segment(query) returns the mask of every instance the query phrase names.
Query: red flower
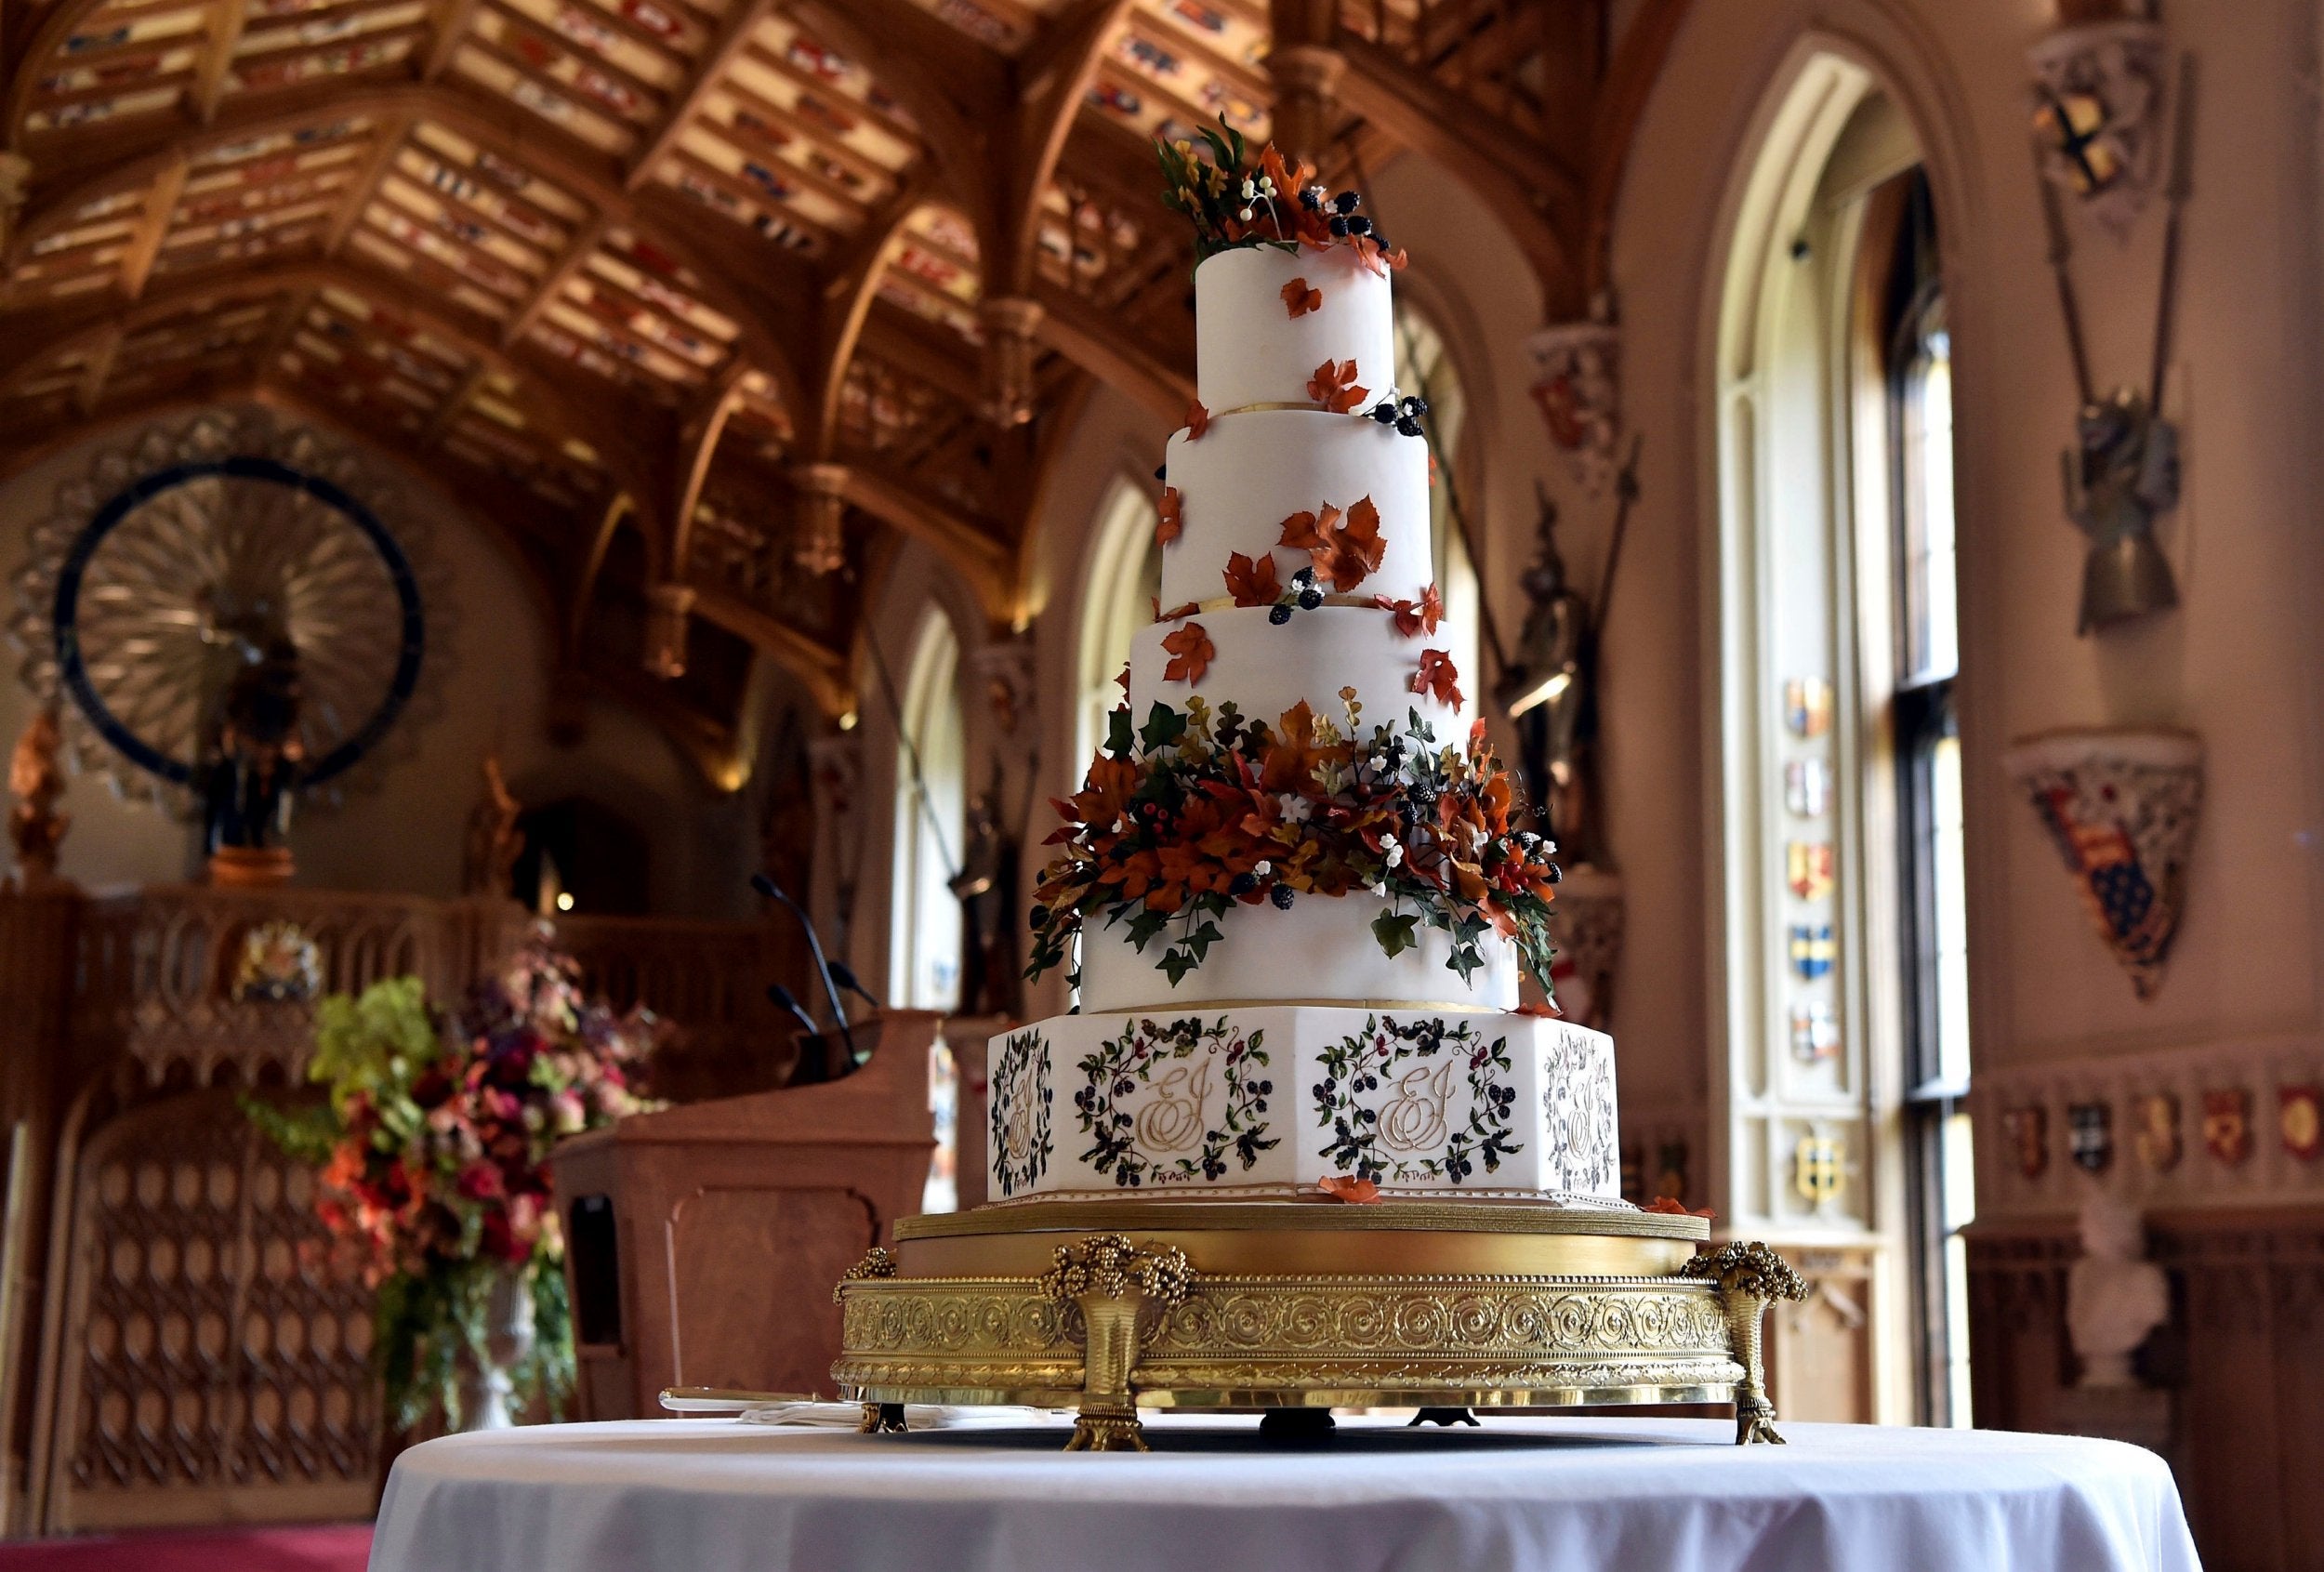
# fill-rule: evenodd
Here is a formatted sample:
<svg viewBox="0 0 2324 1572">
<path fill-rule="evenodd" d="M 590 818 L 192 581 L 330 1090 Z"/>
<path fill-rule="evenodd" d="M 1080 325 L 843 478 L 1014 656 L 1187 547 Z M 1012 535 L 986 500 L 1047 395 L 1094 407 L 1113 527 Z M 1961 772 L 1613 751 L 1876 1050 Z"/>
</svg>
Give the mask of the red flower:
<svg viewBox="0 0 2324 1572">
<path fill-rule="evenodd" d="M 1187 416 L 1187 437 L 1190 442 L 1199 439 L 1207 432 L 1210 422 L 1210 416 L 1206 406 L 1196 400 L 1190 402 Z"/>
<path fill-rule="evenodd" d="M 1348 413 L 1356 408 L 1367 395 L 1368 390 L 1353 382 L 1357 371 L 1353 359 L 1335 363 L 1327 359 L 1317 367 L 1308 385 L 1309 396 L 1333 413 Z"/>
<path fill-rule="evenodd" d="M 1458 684 L 1458 672 L 1447 652 L 1432 648 L 1422 652 L 1419 667 L 1409 682 L 1410 692 L 1432 696 L 1458 710 L 1465 701 Z"/>
<path fill-rule="evenodd" d="M 1255 560 L 1236 551 L 1231 554 L 1223 575 L 1225 586 L 1237 607 L 1272 605 L 1281 595 L 1279 576 L 1272 553 L 1263 552 Z"/>
<path fill-rule="evenodd" d="M 480 1159 L 469 1163 L 461 1169 L 455 1183 L 457 1193 L 465 1198 L 481 1201 L 500 1198 L 507 1189 L 501 1169 L 495 1165 Z"/>
<path fill-rule="evenodd" d="M 1394 627 L 1399 636 L 1409 637 L 1432 634 L 1437 629 L 1444 613 L 1443 601 L 1435 585 L 1432 584 L 1424 588 L 1419 600 L 1393 600 L 1384 595 L 1375 595 L 1374 604 L 1393 614 Z"/>
<path fill-rule="evenodd" d="M 1188 622 L 1163 640 L 1163 648 L 1174 658 L 1166 666 L 1165 680 L 1193 683 L 1200 681 L 1216 652 L 1201 623 Z"/>
<path fill-rule="evenodd" d="M 1323 298 L 1321 289 L 1309 286 L 1303 276 L 1295 279 L 1284 285 L 1280 293 L 1292 320 L 1319 310 Z"/>
<path fill-rule="evenodd" d="M 1167 546 L 1179 538 L 1182 531 L 1182 522 L 1181 495 L 1175 487 L 1165 486 L 1160 499 L 1155 537 L 1157 544 Z"/>
</svg>

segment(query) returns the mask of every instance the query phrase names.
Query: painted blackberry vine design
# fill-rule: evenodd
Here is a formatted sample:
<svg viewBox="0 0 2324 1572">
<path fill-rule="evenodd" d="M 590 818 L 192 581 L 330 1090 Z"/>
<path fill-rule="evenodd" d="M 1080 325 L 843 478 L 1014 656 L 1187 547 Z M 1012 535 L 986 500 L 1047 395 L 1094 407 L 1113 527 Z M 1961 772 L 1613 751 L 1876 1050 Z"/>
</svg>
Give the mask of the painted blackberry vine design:
<svg viewBox="0 0 2324 1572">
<path fill-rule="evenodd" d="M 1231 1159 L 1248 1171 L 1261 1153 L 1281 1143 L 1266 1137 L 1268 1099 L 1273 1091 L 1261 1030 L 1242 1034 L 1222 1015 L 1213 1024 L 1193 1016 L 1165 1023 L 1142 1018 L 1078 1062 L 1086 1084 L 1074 1095 L 1080 1129 L 1092 1142 L 1081 1158 L 1128 1189 L 1219 1179 L 1227 1173 Z M 1212 1065 L 1223 1082 L 1224 1106 L 1215 1121 L 1203 1116 Z M 1121 1101 L 1143 1088 L 1162 1093 L 1135 1112 L 1121 1107 Z M 1164 1154 L 1183 1147 L 1193 1148 L 1177 1156 Z"/>
<path fill-rule="evenodd" d="M 1401 1023 L 1392 1016 L 1367 1016 L 1363 1030 L 1325 1050 L 1320 1059 L 1324 1077 L 1312 1088 L 1320 1128 L 1327 1128 L 1332 1139 L 1319 1154 L 1340 1170 L 1375 1182 L 1433 1178 L 1458 1184 L 1473 1174 L 1480 1161 L 1488 1173 L 1524 1148 L 1510 1137 L 1516 1090 L 1503 1077 L 1513 1069 L 1504 1037 L 1485 1038 L 1469 1021 L 1455 1026 L 1435 1016 Z M 1466 1125 L 1455 1129 L 1446 1116 L 1452 1073 L 1464 1072 L 1470 1098 Z M 1396 1092 L 1379 1108 L 1365 1106 L 1358 1098 L 1392 1084 Z"/>
<path fill-rule="evenodd" d="M 1008 1036 L 990 1076 L 989 1097 L 990 1141 L 994 1176 L 1002 1197 L 1030 1189 L 1043 1176 L 1053 1149 L 1050 1116 L 1053 1092 L 1049 1075 L 1046 1039 L 1039 1031 L 1026 1031 Z"/>
</svg>

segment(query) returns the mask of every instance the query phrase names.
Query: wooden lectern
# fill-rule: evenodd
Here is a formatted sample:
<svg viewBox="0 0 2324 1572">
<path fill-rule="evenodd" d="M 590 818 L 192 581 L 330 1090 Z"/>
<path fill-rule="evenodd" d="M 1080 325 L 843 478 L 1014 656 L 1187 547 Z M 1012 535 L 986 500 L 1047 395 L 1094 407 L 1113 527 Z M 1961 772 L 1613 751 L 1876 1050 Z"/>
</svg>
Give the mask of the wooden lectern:
<svg viewBox="0 0 2324 1572">
<path fill-rule="evenodd" d="M 895 1218 L 919 1211 L 934 1142 L 929 1105 L 929 1063 L 942 1018 L 933 1012 L 895 1011 L 865 1021 L 853 1030 L 869 1061 L 846 1078 L 639 1114 L 560 1144 L 554 1155 L 554 1198 L 566 1231 L 578 1367 L 577 1418 L 600 1420 L 660 1416 L 657 1393 L 672 1384 L 829 1394 L 841 1328 L 832 1291 L 843 1272 L 886 1236 Z"/>
</svg>

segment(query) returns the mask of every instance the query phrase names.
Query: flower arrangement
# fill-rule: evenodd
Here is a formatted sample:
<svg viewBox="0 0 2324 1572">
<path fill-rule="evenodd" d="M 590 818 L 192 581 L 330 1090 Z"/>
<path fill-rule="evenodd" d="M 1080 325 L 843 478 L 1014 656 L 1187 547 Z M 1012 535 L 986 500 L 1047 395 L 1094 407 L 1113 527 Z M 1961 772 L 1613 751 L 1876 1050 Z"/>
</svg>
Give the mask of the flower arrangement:
<svg viewBox="0 0 2324 1572">
<path fill-rule="evenodd" d="M 1338 896 L 1364 889 L 1391 901 L 1370 928 L 1387 956 L 1414 947 L 1421 922 L 1453 936 L 1449 966 L 1466 979 L 1483 962 L 1481 941 L 1489 931 L 1513 941 L 1525 966 L 1546 988 L 1552 954 L 1547 921 L 1559 873 L 1544 838 L 1512 826 L 1516 791 L 1477 723 L 1463 746 L 1442 744 L 1415 709 L 1404 727 L 1365 726 L 1354 689 L 1345 688 L 1340 720 L 1316 716 L 1303 701 L 1271 726 L 1192 696 L 1183 711 L 1157 702 L 1134 735 L 1129 707 L 1117 707 L 1080 793 L 1052 802 L 1065 823 L 1046 842 L 1062 848 L 1045 871 L 1031 915 L 1034 942 L 1028 978 L 1064 962 L 1070 942 L 1092 916 L 1124 923 L 1140 952 L 1163 940 L 1159 969 L 1176 984 L 1221 936 L 1216 921 L 1235 905 L 1288 907 L 1301 895 Z"/>
<path fill-rule="evenodd" d="M 1196 264 L 1219 252 L 1264 244 L 1294 253 L 1302 245 L 1318 250 L 1346 244 L 1375 273 L 1405 266 L 1404 251 L 1392 248 L 1361 209 L 1362 198 L 1353 191 L 1328 194 L 1306 162 L 1291 167 L 1271 142 L 1251 159 L 1245 138 L 1221 116 L 1218 129 L 1202 128 L 1200 151 L 1189 140 L 1154 142 L 1165 179 L 1165 204 L 1195 223 Z M 1287 310 L 1311 309 L 1304 288 L 1297 301 L 1286 294 Z"/>
<path fill-rule="evenodd" d="M 643 1011 L 621 1018 L 580 997 L 576 967 L 542 927 L 451 1017 L 430 1007 L 419 978 L 383 980 L 354 997 L 335 995 L 319 1001 L 309 1079 L 329 1090 L 323 1106 L 287 1109 L 246 1099 L 247 1114 L 288 1154 L 321 1165 L 316 1210 L 338 1249 L 351 1256 L 378 1293 L 375 1346 L 392 1424 L 409 1430 L 441 1402 L 448 1427 L 460 1428 L 463 1370 L 489 1365 L 487 1311 L 495 1287 L 513 1274 L 529 1291 L 534 1312 L 532 1348 L 508 1373 L 521 1401 L 545 1398 L 554 1412 L 574 1382 L 574 1352 L 562 1271 L 563 1239 L 550 1199 L 549 1151 L 557 1141 L 645 1106 L 631 1083 L 659 1025 Z"/>
</svg>

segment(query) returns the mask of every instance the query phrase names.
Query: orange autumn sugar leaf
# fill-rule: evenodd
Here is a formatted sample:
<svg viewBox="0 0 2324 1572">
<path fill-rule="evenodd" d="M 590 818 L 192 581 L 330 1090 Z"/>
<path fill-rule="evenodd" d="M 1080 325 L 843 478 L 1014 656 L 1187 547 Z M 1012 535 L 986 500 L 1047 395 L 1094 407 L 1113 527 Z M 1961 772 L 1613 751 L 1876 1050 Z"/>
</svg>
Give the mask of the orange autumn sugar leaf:
<svg viewBox="0 0 2324 1572">
<path fill-rule="evenodd" d="M 1327 360 L 1319 365 L 1308 384 L 1309 396 L 1332 413 L 1348 413 L 1355 409 L 1368 394 L 1368 390 L 1353 382 L 1357 371 L 1353 359 L 1335 363 Z"/>
<path fill-rule="evenodd" d="M 1295 319 L 1318 310 L 1322 302 L 1322 293 L 1319 288 L 1311 287 L 1303 276 L 1293 279 L 1285 284 L 1280 292 L 1290 318 Z"/>
<path fill-rule="evenodd" d="M 1199 602 L 1186 602 L 1166 613 L 1160 608 L 1158 597 L 1151 597 L 1150 601 L 1153 614 L 1151 619 L 1155 622 L 1179 622 L 1199 611 Z"/>
<path fill-rule="evenodd" d="M 1166 667 L 1164 680 L 1169 681 L 1199 682 L 1216 653 L 1201 623 L 1188 622 L 1163 640 L 1163 648 L 1173 657 Z"/>
<path fill-rule="evenodd" d="M 1715 1217 L 1715 1212 L 1710 1209 L 1689 1209 L 1679 1199 L 1666 1196 L 1657 1196 L 1641 1209 L 1644 1213 L 1692 1216 L 1709 1219 Z"/>
<path fill-rule="evenodd" d="M 1207 408 L 1199 400 L 1189 402 L 1186 423 L 1187 440 L 1191 442 L 1203 436 L 1208 430 L 1210 421 L 1210 415 Z"/>
<path fill-rule="evenodd" d="M 1377 1183 L 1366 1178 L 1348 1176 L 1330 1176 L 1320 1181 L 1318 1188 L 1324 1194 L 1341 1203 L 1363 1205 L 1380 1204 L 1381 1198 Z"/>
<path fill-rule="evenodd" d="M 1458 710 L 1465 701 L 1458 684 L 1458 672 L 1447 652 L 1432 648 L 1422 652 L 1419 667 L 1410 680 L 1410 692 L 1432 696 Z"/>
<path fill-rule="evenodd" d="M 1562 1018 L 1562 1011 L 1552 1001 L 1531 1001 L 1521 1003 L 1516 1010 L 1516 1013 L 1542 1018 Z"/>
<path fill-rule="evenodd" d="M 1317 513 L 1301 512 L 1285 519 L 1278 544 L 1308 551 L 1319 576 L 1329 579 L 1336 592 L 1348 593 L 1379 568 L 1385 552 L 1377 509 L 1367 495 L 1348 509 L 1343 519 L 1340 510 L 1327 504 Z"/>
<path fill-rule="evenodd" d="M 1375 595 L 1374 605 L 1392 613 L 1394 627 L 1400 636 L 1410 637 L 1433 633 L 1440 624 L 1444 611 L 1442 599 L 1435 585 L 1431 584 L 1424 588 L 1419 600 L 1393 600 L 1384 595 Z"/>
<path fill-rule="evenodd" d="M 1155 533 L 1156 544 L 1167 546 L 1180 537 L 1182 531 L 1182 510 L 1181 495 L 1175 487 L 1165 486 L 1158 507 L 1158 521 Z"/>
<path fill-rule="evenodd" d="M 1273 605 L 1282 593 L 1279 576 L 1272 553 L 1262 553 L 1255 560 L 1239 552 L 1232 553 L 1223 574 L 1224 584 L 1237 607 Z"/>
</svg>

